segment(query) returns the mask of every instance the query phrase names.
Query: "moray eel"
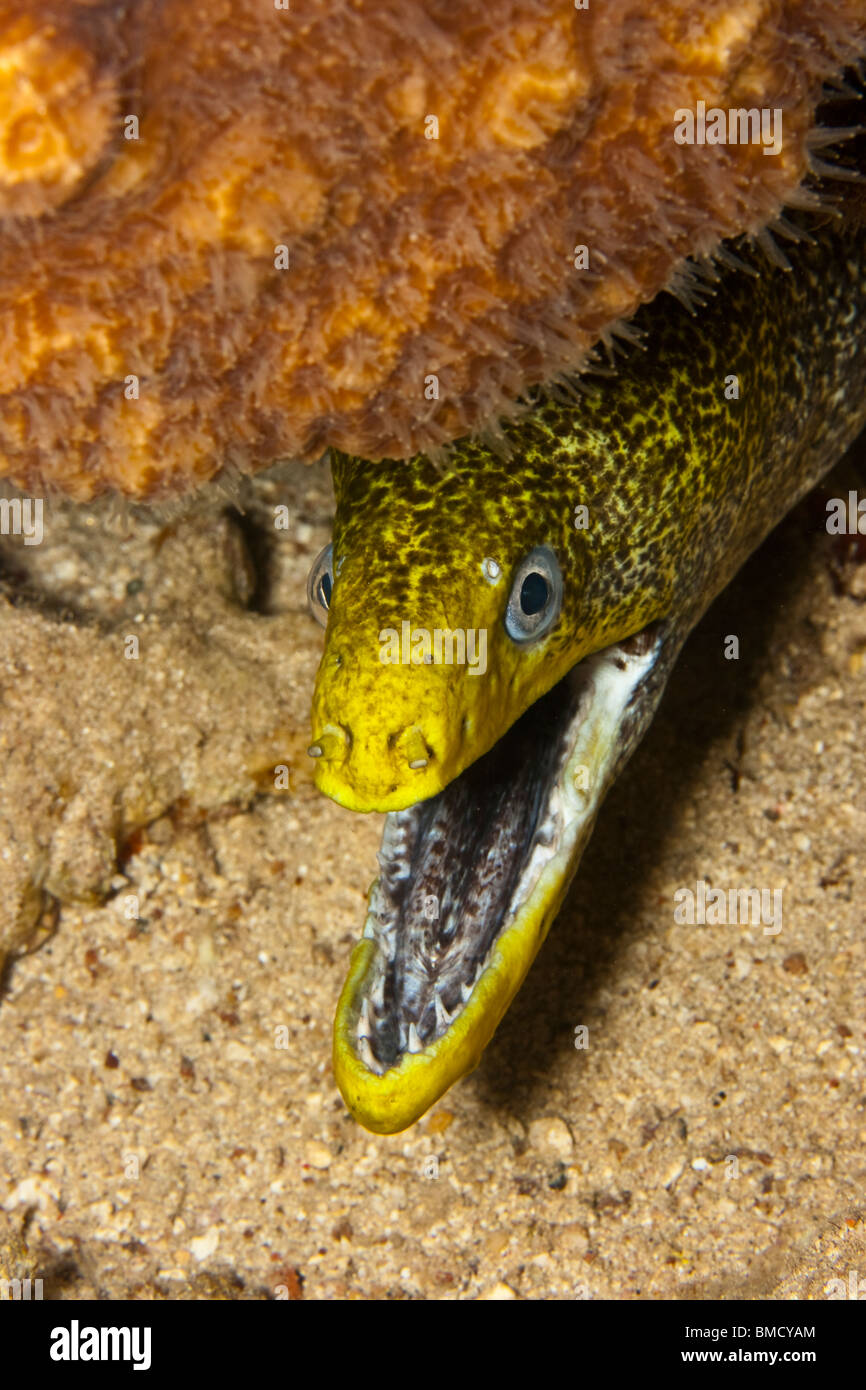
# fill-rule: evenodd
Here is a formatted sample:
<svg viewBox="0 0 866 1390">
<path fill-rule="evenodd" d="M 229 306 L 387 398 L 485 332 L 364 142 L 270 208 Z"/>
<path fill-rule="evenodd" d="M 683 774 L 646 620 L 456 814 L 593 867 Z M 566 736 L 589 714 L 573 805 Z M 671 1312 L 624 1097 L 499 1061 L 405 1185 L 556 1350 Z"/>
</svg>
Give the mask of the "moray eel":
<svg viewBox="0 0 866 1390">
<path fill-rule="evenodd" d="M 348 809 L 388 813 L 367 919 L 337 1008 L 333 1057 L 335 1076 L 350 1111 L 369 1130 L 392 1133 L 410 1125 L 478 1060 L 529 968 L 562 901 L 607 789 L 647 728 L 683 640 L 715 596 L 774 525 L 820 479 L 866 422 L 866 198 L 855 184 L 841 215 L 804 215 L 787 269 L 717 268 L 712 295 L 697 315 L 665 294 L 637 316 L 644 344 L 586 397 L 538 392 L 527 415 L 505 428 L 503 441 L 463 440 L 440 465 L 423 456 L 380 464 L 338 455 L 332 461 L 337 506 L 332 543 L 310 573 L 310 598 L 328 624 L 314 698 L 312 754 L 319 788 Z"/>
</svg>

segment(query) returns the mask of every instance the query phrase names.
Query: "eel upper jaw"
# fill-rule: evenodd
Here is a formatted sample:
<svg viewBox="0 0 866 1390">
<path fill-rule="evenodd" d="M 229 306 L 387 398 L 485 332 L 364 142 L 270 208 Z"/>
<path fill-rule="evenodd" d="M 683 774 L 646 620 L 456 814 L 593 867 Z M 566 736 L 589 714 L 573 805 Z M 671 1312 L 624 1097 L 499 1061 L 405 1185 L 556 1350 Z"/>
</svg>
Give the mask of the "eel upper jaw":
<svg viewBox="0 0 866 1390">
<path fill-rule="evenodd" d="M 521 984 L 562 902 L 606 791 L 652 719 L 683 637 L 663 622 L 580 662 L 553 690 L 530 708 L 497 745 L 434 798 L 387 816 L 379 860 L 381 873 L 371 889 L 363 937 L 354 951 L 335 1017 L 334 1074 L 348 1108 L 366 1128 L 389 1134 L 411 1126 L 458 1078 L 473 1069 Z"/>
</svg>

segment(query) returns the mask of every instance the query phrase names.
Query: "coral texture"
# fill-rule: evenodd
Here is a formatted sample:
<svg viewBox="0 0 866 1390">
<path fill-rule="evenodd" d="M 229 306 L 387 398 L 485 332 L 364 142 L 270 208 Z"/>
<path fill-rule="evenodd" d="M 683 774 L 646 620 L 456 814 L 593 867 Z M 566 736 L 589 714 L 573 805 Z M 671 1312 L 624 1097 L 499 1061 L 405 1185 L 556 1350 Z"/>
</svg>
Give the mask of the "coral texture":
<svg viewBox="0 0 866 1390">
<path fill-rule="evenodd" d="M 483 427 L 528 385 L 580 365 L 593 341 L 668 283 L 686 255 L 707 253 L 724 237 L 765 227 L 797 194 L 809 162 L 809 134 L 822 83 L 866 47 L 864 1 L 732 0 L 699 7 L 691 0 L 589 0 L 586 9 L 556 0 L 295 0 L 208 0 L 0 0 L 0 472 L 28 489 L 56 488 L 83 500 L 109 488 L 134 496 L 171 495 L 222 470 L 263 466 L 282 454 L 313 458 L 329 443 L 369 457 L 402 457 Z M 768 156 L 762 144 L 677 144 L 674 112 L 707 107 L 779 109 L 783 114 L 783 148 Z M 589 269 L 574 266 L 576 245 L 588 247 Z"/>
</svg>

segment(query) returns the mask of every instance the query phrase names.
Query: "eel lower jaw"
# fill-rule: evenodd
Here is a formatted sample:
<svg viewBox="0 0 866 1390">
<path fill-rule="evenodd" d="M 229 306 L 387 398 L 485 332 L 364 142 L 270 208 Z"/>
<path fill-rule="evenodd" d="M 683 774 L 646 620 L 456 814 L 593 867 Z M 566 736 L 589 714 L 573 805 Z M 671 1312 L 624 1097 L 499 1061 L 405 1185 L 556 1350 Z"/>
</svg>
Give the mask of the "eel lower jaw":
<svg viewBox="0 0 866 1390">
<path fill-rule="evenodd" d="M 360 1123 L 374 1132 L 393 1133 L 412 1125 L 460 1077 L 473 1069 L 526 975 L 564 897 L 606 791 L 651 720 L 679 645 L 664 623 L 587 658 L 520 718 L 499 743 L 433 799 L 387 815 L 379 861 L 381 873 L 371 889 L 363 937 L 354 950 L 335 1018 L 333 1060 L 335 1077 L 347 1106 Z"/>
</svg>

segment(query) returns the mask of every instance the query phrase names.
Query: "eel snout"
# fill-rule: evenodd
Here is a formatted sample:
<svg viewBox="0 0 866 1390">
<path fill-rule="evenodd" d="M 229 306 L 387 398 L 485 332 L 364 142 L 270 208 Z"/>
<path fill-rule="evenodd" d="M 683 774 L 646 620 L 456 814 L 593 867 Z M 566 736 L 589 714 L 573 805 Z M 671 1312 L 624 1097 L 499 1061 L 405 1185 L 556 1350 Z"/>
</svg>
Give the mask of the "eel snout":
<svg viewBox="0 0 866 1390">
<path fill-rule="evenodd" d="M 315 759 L 317 788 L 340 804 L 355 811 L 398 812 L 439 794 L 477 759 L 487 753 L 518 716 L 563 676 L 576 657 L 556 623 L 562 600 L 562 580 L 545 547 L 535 547 L 512 562 L 477 553 L 468 560 L 455 553 L 449 584 L 431 585 L 425 594 L 389 594 L 387 604 L 368 599 L 368 569 L 379 558 L 374 548 L 365 545 L 333 581 L 333 606 L 328 591 L 326 644 L 313 699 L 311 756 Z M 517 601 L 521 594 L 532 613 L 524 614 Z M 315 566 L 312 577 L 323 595 Z"/>
</svg>

